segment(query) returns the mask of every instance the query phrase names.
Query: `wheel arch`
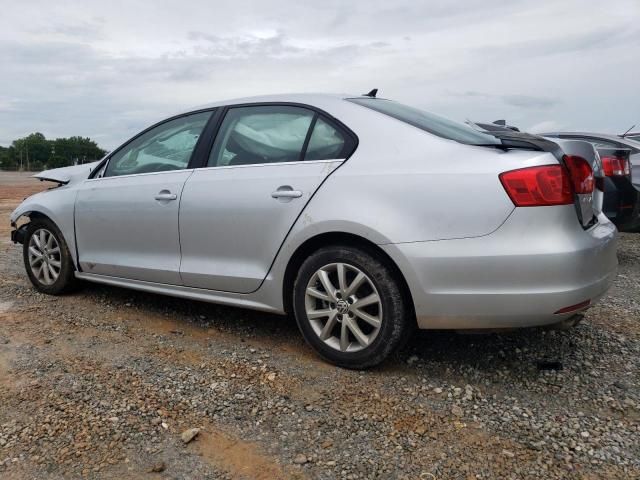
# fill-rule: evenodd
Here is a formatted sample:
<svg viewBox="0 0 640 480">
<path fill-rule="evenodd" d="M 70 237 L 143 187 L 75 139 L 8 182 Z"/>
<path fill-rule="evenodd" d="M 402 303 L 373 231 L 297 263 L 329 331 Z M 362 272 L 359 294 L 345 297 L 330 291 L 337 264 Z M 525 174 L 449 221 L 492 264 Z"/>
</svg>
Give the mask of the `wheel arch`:
<svg viewBox="0 0 640 480">
<path fill-rule="evenodd" d="M 71 239 L 72 241 L 65 235 L 64 230 L 54 217 L 42 209 L 33 208 L 20 212 L 12 221 L 12 225 L 17 226 L 20 219 L 25 217 L 29 219 L 29 223 L 37 219 L 46 219 L 55 225 L 70 251 L 72 260 L 75 268 L 78 268 L 77 260 L 75 252 L 75 238 Z"/>
<path fill-rule="evenodd" d="M 282 285 L 282 298 L 284 310 L 287 314 L 293 313 L 293 286 L 296 274 L 305 259 L 320 248 L 332 245 L 349 246 L 360 248 L 382 259 L 392 270 L 400 285 L 404 300 L 410 308 L 411 313 L 415 318 L 415 312 L 413 298 L 410 289 L 402 272 L 398 266 L 388 254 L 376 244 L 365 238 L 355 234 L 343 232 L 326 232 L 314 236 L 304 241 L 294 252 L 289 259 L 284 273 Z"/>
</svg>

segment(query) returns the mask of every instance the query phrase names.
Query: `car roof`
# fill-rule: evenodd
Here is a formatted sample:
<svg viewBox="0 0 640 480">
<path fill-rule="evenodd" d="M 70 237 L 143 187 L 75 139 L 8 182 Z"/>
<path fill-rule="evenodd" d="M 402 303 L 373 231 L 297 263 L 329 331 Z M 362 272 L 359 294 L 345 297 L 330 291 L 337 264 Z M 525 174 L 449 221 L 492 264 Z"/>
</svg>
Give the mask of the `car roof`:
<svg viewBox="0 0 640 480">
<path fill-rule="evenodd" d="M 282 94 L 274 94 L 254 96 L 243 97 L 213 102 L 203 105 L 197 107 L 189 110 L 190 111 L 201 109 L 211 108 L 228 105 L 256 103 L 268 103 L 272 102 L 279 103 L 295 103 L 306 104 L 314 106 L 324 105 L 330 103 L 340 102 L 345 99 L 350 98 L 359 97 L 359 95 L 323 93 L 284 93 Z"/>
</svg>

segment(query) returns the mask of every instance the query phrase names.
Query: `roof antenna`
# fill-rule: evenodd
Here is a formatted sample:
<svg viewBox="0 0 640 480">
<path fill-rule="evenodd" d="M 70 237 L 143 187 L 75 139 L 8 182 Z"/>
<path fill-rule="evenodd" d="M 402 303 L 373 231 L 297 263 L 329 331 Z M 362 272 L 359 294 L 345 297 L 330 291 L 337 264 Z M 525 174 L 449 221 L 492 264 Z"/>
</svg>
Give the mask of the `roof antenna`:
<svg viewBox="0 0 640 480">
<path fill-rule="evenodd" d="M 376 98 L 376 97 L 378 90 L 379 89 L 375 88 L 368 93 L 362 95 L 365 96 L 372 98 Z"/>
<path fill-rule="evenodd" d="M 635 124 L 633 125 L 626 131 L 619 137 L 623 138 L 634 128 L 635 128 L 636 125 Z"/>
<path fill-rule="evenodd" d="M 498 120 L 496 120 L 492 122 L 493 124 L 502 126 L 506 126 L 506 120 L 502 119 Z"/>
</svg>

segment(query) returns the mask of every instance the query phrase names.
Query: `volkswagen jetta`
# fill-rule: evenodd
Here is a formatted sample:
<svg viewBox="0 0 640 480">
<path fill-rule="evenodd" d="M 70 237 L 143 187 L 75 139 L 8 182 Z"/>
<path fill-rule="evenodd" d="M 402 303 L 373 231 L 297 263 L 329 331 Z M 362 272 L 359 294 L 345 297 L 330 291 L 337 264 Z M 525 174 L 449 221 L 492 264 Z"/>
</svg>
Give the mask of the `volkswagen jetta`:
<svg viewBox="0 0 640 480">
<path fill-rule="evenodd" d="M 588 142 L 559 142 L 482 132 L 400 103 L 375 97 L 375 92 L 365 96 L 316 95 L 279 95 L 222 102 L 176 115 L 149 127 L 94 164 L 45 171 L 36 176 L 60 186 L 29 197 L 11 215 L 13 241 L 22 243 L 26 272 L 37 290 L 58 295 L 83 280 L 277 313 L 293 313 L 305 340 L 325 359 L 348 368 L 365 368 L 379 363 L 405 341 L 414 326 L 424 329 L 488 329 L 522 327 L 569 322 L 606 292 L 616 272 L 615 228 L 601 212 L 602 194 L 598 187 L 602 169 Z"/>
</svg>

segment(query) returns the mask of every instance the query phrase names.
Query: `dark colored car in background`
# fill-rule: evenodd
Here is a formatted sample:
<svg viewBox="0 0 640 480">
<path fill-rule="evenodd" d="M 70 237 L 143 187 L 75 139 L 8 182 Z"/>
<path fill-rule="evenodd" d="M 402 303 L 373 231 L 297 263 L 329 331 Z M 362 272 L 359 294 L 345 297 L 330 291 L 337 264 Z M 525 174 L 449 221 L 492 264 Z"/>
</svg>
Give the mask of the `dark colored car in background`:
<svg viewBox="0 0 640 480">
<path fill-rule="evenodd" d="M 577 140 L 587 141 L 595 147 L 602 161 L 604 177 L 604 185 L 603 212 L 617 227 L 621 231 L 640 231 L 640 139 L 633 139 L 634 134 L 615 135 L 580 132 L 553 132 L 534 135 L 522 132 L 517 127 L 507 124 L 505 120 L 498 120 L 491 123 L 477 122 L 466 122 L 471 126 L 492 134 L 508 135 L 512 140 L 520 137 L 527 139 L 544 137 L 548 139 Z"/>
<path fill-rule="evenodd" d="M 640 132 L 630 132 L 632 133 L 627 133 L 620 136 L 622 138 L 626 138 L 640 142 Z"/>
<path fill-rule="evenodd" d="M 640 229 L 640 143 L 627 135 L 623 136 L 582 132 L 550 132 L 539 135 L 549 138 L 556 138 L 568 140 L 582 140 L 592 143 L 600 155 L 605 176 L 603 211 L 621 231 L 636 231 Z"/>
</svg>

